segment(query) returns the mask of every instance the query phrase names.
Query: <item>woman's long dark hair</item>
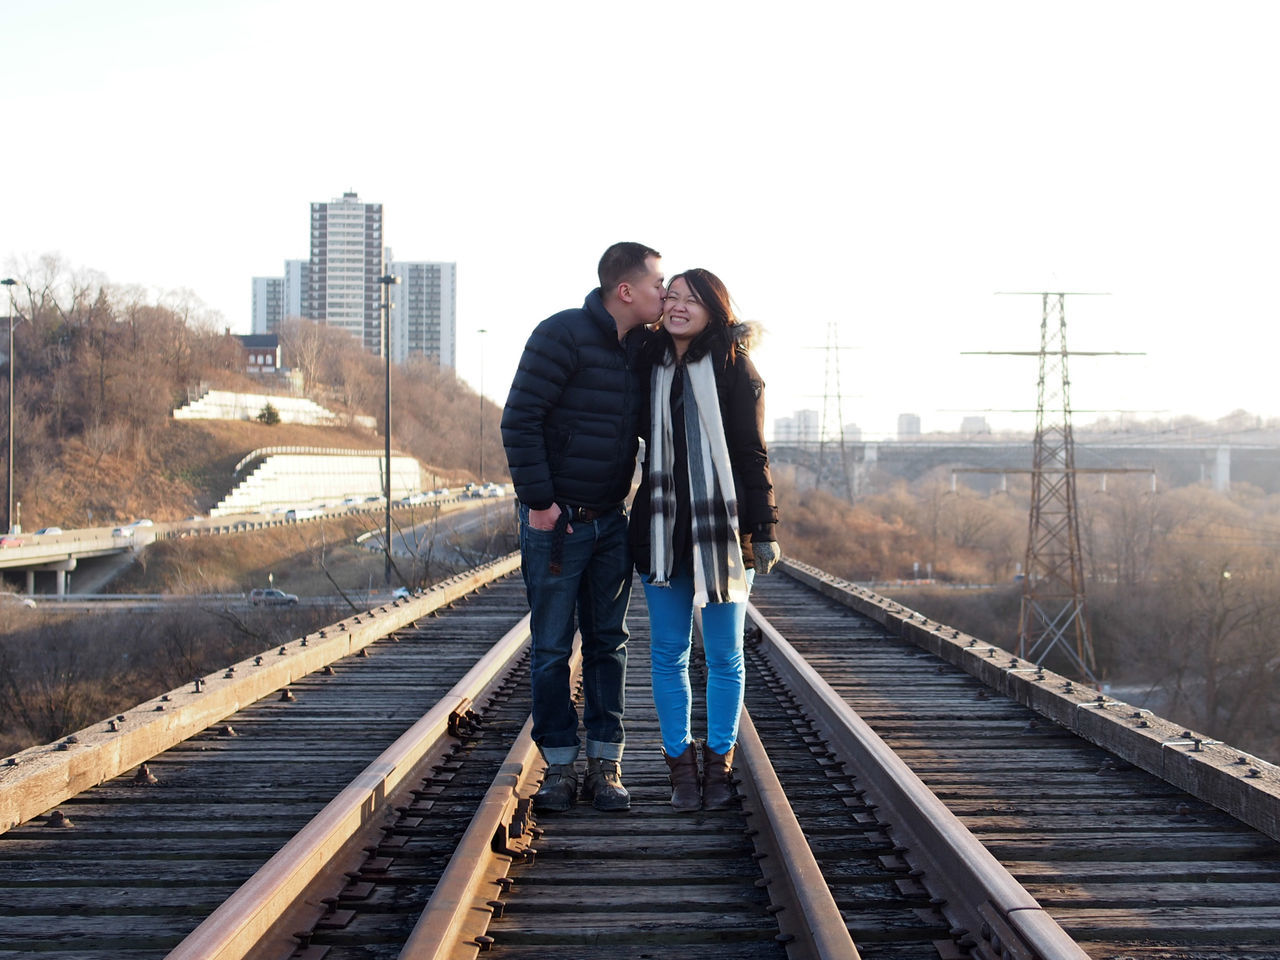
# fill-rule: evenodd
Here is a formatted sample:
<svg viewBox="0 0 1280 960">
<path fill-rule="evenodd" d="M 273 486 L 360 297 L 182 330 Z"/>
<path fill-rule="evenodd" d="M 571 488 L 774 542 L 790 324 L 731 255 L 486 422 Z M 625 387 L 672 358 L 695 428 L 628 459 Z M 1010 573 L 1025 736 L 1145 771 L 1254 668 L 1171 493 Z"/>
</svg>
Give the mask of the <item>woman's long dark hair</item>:
<svg viewBox="0 0 1280 960">
<path fill-rule="evenodd" d="M 720 345 L 725 351 L 730 363 L 735 361 L 737 339 L 732 328 L 739 323 L 734 313 L 730 297 L 725 285 L 715 274 L 703 268 L 691 268 L 672 277 L 668 283 L 668 288 L 678 279 L 684 279 L 709 316 L 707 327 L 690 343 L 685 355 L 687 361 L 696 360 L 707 353 L 715 343 Z M 669 334 L 662 328 L 655 340 L 658 362 L 673 343 Z"/>
</svg>

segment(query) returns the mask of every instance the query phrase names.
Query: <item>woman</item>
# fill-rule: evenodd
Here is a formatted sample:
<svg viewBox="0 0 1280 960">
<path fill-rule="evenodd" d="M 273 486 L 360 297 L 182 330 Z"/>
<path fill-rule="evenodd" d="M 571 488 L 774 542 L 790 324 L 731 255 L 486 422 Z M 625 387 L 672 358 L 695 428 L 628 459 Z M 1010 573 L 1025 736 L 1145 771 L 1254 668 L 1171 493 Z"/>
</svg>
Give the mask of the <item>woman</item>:
<svg viewBox="0 0 1280 960">
<path fill-rule="evenodd" d="M 747 596 L 755 573 L 767 573 L 779 557 L 774 530 L 777 520 L 763 429 L 763 383 L 746 353 L 747 327 L 735 320 L 726 286 L 708 270 L 695 268 L 670 280 L 660 326 L 645 351 L 652 366 L 645 469 L 629 523 L 633 555 L 641 574 L 650 615 L 653 690 L 672 787 L 672 805 L 680 811 L 723 809 L 733 800 L 730 773 L 744 691 L 743 632 Z M 702 607 L 702 630 L 707 671 L 707 732 L 700 785 L 696 749 L 691 729 L 692 696 L 688 673 L 694 607 Z"/>
</svg>

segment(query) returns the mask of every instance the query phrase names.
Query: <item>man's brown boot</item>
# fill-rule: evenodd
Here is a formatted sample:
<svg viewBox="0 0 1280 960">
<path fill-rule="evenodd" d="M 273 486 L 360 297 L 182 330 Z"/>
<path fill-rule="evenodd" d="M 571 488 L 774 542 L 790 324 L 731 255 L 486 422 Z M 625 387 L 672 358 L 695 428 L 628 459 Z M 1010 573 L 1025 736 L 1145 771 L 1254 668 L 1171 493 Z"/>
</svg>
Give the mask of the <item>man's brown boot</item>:
<svg viewBox="0 0 1280 960">
<path fill-rule="evenodd" d="M 673 758 L 663 750 L 663 754 L 670 771 L 670 781 L 672 788 L 671 804 L 677 811 L 686 812 L 699 810 L 702 802 L 702 797 L 699 782 L 696 747 L 695 743 L 689 743 L 681 754 Z"/>
<path fill-rule="evenodd" d="M 703 776 L 703 808 L 709 810 L 719 810 L 729 808 L 734 798 L 734 790 L 732 782 L 732 762 L 734 751 L 733 746 L 724 754 L 718 754 L 704 743 L 703 748 L 704 771 Z"/>
<path fill-rule="evenodd" d="M 595 809 L 608 812 L 629 810 L 630 797 L 620 778 L 620 762 L 603 758 L 588 758 L 587 770 L 582 789 L 582 798 L 591 800 Z"/>
<path fill-rule="evenodd" d="M 573 763 L 559 765 L 548 765 L 541 785 L 533 798 L 534 809 L 538 812 L 565 812 L 571 810 L 577 800 L 578 790 L 578 776 Z"/>
</svg>

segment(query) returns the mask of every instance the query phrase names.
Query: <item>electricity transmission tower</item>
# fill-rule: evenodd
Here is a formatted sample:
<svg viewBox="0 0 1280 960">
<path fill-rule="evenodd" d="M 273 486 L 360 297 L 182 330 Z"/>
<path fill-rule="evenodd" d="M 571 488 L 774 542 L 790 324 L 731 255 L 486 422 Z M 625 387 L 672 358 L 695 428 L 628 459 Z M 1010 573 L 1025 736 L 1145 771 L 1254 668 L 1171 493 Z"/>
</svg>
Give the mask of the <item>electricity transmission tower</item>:
<svg viewBox="0 0 1280 960">
<path fill-rule="evenodd" d="M 824 472 L 828 438 L 834 433 L 838 444 L 840 477 L 849 502 L 853 502 L 855 494 L 854 485 L 851 477 L 848 453 L 845 443 L 839 364 L 838 327 L 836 320 L 830 319 L 828 323 L 825 353 L 825 369 L 822 418 L 820 422 L 817 473 L 815 485 L 821 485 Z M 834 431 L 830 429 L 834 419 Z"/>
<path fill-rule="evenodd" d="M 1077 501 L 1066 339 L 1065 293 L 1042 295 L 1041 335 L 1028 536 L 1019 622 L 1019 656 L 1040 663 L 1054 648 L 1062 648 L 1077 670 L 1094 682 L 1096 668 L 1086 613 L 1086 602 Z"/>
<path fill-rule="evenodd" d="M 1126 352 L 1068 351 L 1066 341 L 1065 293 L 1041 293 L 1042 307 L 1040 351 L 991 351 L 995 353 L 1038 357 L 1037 404 L 1031 475 L 1031 499 L 1018 632 L 1018 656 L 1040 665 L 1057 648 L 1086 680 L 1096 684 L 1096 665 L 1086 613 L 1086 598 L 1076 485 L 1077 473 L 1148 472 L 1152 470 L 1119 468 L 1077 469 L 1075 464 L 1068 356 L 1134 355 Z"/>
</svg>

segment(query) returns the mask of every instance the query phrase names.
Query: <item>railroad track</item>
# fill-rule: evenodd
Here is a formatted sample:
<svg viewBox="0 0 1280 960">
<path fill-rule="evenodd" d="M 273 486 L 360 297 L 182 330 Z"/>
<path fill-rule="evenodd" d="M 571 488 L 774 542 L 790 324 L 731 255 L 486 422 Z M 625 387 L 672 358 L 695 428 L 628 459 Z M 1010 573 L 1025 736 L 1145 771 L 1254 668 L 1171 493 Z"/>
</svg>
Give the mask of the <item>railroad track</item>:
<svg viewBox="0 0 1280 960">
<path fill-rule="evenodd" d="M 121 776 L 56 804 L 73 827 L 11 811 L 5 782 L 38 760 L 0 769 L 0 808 L 11 828 L 0 837 L 0 954 L 60 957 L 470 957 L 483 947 L 500 957 L 645 957 L 692 949 L 707 957 L 753 957 L 1275 957 L 1280 936 L 1280 858 L 1275 841 L 1066 732 L 896 633 L 953 634 L 798 565 L 796 577 L 760 578 L 753 599 L 764 621 L 749 648 L 748 702 L 739 757 L 741 809 L 681 815 L 671 810 L 650 699 L 643 600 L 632 605 L 625 780 L 634 795 L 630 813 L 605 815 L 581 805 L 569 814 L 536 816 L 526 801 L 542 771 L 527 730 L 527 683 L 522 666 L 523 586 L 510 574 L 472 595 L 467 589 L 511 570 L 511 563 L 452 589 L 328 629 L 289 655 L 325 662 L 287 683 L 292 701 L 273 693 L 242 709 L 183 709 L 218 718 L 145 765 L 156 786 L 137 785 L 131 756 L 118 756 Z M 940 796 L 906 800 L 919 774 Z M 973 656 L 963 638 L 947 637 L 960 661 Z M 259 662 L 211 685 L 243 683 Z M 981 663 L 997 690 L 1008 686 Z"/>
</svg>

